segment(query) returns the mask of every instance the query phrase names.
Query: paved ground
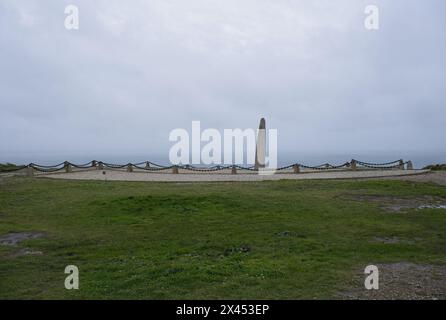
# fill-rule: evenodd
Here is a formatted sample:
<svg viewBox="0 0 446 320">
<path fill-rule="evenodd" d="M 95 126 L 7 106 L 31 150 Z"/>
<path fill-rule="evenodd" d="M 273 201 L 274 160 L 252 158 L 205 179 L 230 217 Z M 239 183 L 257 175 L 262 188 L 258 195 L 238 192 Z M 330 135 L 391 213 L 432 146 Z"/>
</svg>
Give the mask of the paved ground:
<svg viewBox="0 0 446 320">
<path fill-rule="evenodd" d="M 170 182 L 202 182 L 225 181 L 257 181 L 270 180 L 293 179 L 297 180 L 320 179 L 352 179 L 375 178 L 385 178 L 402 176 L 406 177 L 429 172 L 424 170 L 375 170 L 353 171 L 338 171 L 316 172 L 309 172 L 297 174 L 289 173 L 281 173 L 270 175 L 261 175 L 250 173 L 233 175 L 227 172 L 207 174 L 203 173 L 184 173 L 176 174 L 166 173 L 128 172 L 116 170 L 92 170 L 88 171 L 81 171 L 69 173 L 59 173 L 40 175 L 47 178 L 65 179 L 95 180 L 120 181 L 147 181 Z"/>
</svg>

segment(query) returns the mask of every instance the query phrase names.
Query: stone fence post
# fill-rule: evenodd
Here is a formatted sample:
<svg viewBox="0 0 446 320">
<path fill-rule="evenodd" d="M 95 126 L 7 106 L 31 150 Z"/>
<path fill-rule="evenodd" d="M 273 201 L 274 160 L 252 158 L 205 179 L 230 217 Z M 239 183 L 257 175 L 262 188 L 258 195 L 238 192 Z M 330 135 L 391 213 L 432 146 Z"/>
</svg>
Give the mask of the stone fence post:
<svg viewBox="0 0 446 320">
<path fill-rule="evenodd" d="M 67 162 L 66 161 L 64 165 L 65 171 L 66 173 L 70 173 L 72 172 L 72 168 L 71 164 L 70 164 Z"/>
<path fill-rule="evenodd" d="M 352 159 L 350 164 L 351 166 L 351 170 L 357 170 L 357 161 L 353 159 Z"/>
<path fill-rule="evenodd" d="M 400 161 L 399 159 L 399 168 L 400 170 L 404 170 L 404 162 L 402 158 Z"/>
<path fill-rule="evenodd" d="M 300 173 L 300 166 L 298 164 L 294 164 L 293 167 L 293 171 L 295 174 Z"/>
<path fill-rule="evenodd" d="M 34 168 L 30 166 L 28 166 L 27 169 L 27 176 L 29 177 L 33 177 L 34 175 Z"/>
</svg>

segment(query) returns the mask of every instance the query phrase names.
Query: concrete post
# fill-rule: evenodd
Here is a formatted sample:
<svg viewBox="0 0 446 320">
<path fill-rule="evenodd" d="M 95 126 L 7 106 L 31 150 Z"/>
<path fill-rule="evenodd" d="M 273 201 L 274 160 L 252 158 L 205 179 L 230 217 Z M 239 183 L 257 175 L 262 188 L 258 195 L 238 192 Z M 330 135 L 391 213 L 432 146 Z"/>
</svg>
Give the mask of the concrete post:
<svg viewBox="0 0 446 320">
<path fill-rule="evenodd" d="M 352 159 L 350 165 L 351 163 L 351 170 L 355 170 L 353 171 L 357 170 L 357 164 L 356 160 Z"/>
<path fill-rule="evenodd" d="M 97 166 L 97 162 L 98 161 L 94 160 L 92 161 L 92 165 L 90 166 L 95 167 Z"/>
<path fill-rule="evenodd" d="M 295 174 L 300 173 L 300 166 L 296 164 L 294 164 L 293 167 L 293 171 Z"/>
<path fill-rule="evenodd" d="M 150 167 L 150 162 L 147 161 L 145 167 L 147 169 L 151 168 Z"/>
<path fill-rule="evenodd" d="M 64 165 L 65 171 L 66 173 L 70 173 L 72 172 L 72 168 L 71 164 L 70 164 L 67 162 L 66 161 Z"/>
<path fill-rule="evenodd" d="M 401 160 L 399 160 L 399 168 L 400 170 L 404 170 L 404 162 L 401 158 Z"/>
<path fill-rule="evenodd" d="M 179 171 L 177 166 L 173 166 L 172 169 L 172 173 L 175 174 L 179 174 Z"/>
<path fill-rule="evenodd" d="M 30 166 L 28 166 L 27 169 L 27 176 L 29 177 L 33 177 L 34 175 L 34 168 Z"/>
<path fill-rule="evenodd" d="M 407 164 L 407 170 L 413 170 L 413 165 L 412 161 L 408 161 Z"/>
<path fill-rule="evenodd" d="M 104 166 L 102 162 L 99 162 L 98 165 L 98 170 L 103 170 L 104 168 Z"/>
<path fill-rule="evenodd" d="M 232 166 L 231 170 L 231 174 L 235 175 L 236 173 L 237 175 L 237 170 L 236 166 Z"/>
<path fill-rule="evenodd" d="M 133 172 L 133 165 L 129 163 L 127 166 L 127 172 Z"/>
</svg>

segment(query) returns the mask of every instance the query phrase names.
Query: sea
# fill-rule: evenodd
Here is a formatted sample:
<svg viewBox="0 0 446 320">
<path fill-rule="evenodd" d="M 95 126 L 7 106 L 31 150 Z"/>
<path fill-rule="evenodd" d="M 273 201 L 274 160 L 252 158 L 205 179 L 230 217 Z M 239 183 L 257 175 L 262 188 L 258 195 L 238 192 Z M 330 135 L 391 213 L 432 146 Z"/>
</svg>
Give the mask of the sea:
<svg viewBox="0 0 446 320">
<path fill-rule="evenodd" d="M 277 163 L 279 167 L 285 166 L 296 163 L 311 166 L 316 166 L 328 163 L 334 165 L 339 165 L 354 159 L 364 162 L 373 163 L 384 163 L 396 160 L 403 159 L 404 161 L 411 160 L 415 168 L 420 169 L 428 165 L 433 164 L 446 163 L 446 152 L 422 152 L 418 151 L 396 152 L 360 152 L 352 153 L 314 152 L 310 152 L 297 152 L 279 153 Z M 55 165 L 67 161 L 78 164 L 86 163 L 92 160 L 96 160 L 114 164 L 120 164 L 137 163 L 147 161 L 161 165 L 171 165 L 168 154 L 152 153 L 128 153 L 121 153 L 71 154 L 67 153 L 61 154 L 54 153 L 48 154 L 32 153 L 34 154 L 0 154 L 0 163 L 28 164 L 32 163 L 44 165 Z M 253 164 L 245 162 L 236 164 L 248 166 Z"/>
</svg>

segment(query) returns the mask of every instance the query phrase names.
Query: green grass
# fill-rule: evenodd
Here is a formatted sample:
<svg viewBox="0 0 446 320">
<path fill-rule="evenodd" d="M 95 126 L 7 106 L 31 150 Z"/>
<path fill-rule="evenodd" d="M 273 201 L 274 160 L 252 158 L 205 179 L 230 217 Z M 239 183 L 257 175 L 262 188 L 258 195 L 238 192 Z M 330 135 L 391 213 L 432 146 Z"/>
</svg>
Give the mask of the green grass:
<svg viewBox="0 0 446 320">
<path fill-rule="evenodd" d="M 429 169 L 435 171 L 442 171 L 446 170 L 446 164 L 432 164 L 434 165 L 429 165 L 423 168 L 424 169 Z"/>
<path fill-rule="evenodd" d="M 19 166 L 16 165 L 11 163 L 6 163 L 4 164 L 0 163 L 0 172 L 5 172 L 12 171 L 16 170 L 20 168 L 21 168 L 25 167 L 21 165 Z"/>
<path fill-rule="evenodd" d="M 401 197 L 435 196 L 446 199 L 446 188 L 436 185 L 397 181 L 287 181 L 248 183 L 160 183 L 72 181 L 20 178 L 7 178 L 0 182 L 0 236 L 10 232 L 33 231 L 45 232 L 45 237 L 24 242 L 17 247 L 0 246 L 0 299 L 22 298 L 43 299 L 224 299 L 270 299 L 331 298 L 351 281 L 354 272 L 371 263 L 407 261 L 417 263 L 446 264 L 446 215 L 444 210 L 427 209 L 422 211 L 411 210 L 405 213 L 388 213 L 376 203 L 355 201 L 351 196 L 357 194 L 390 195 Z M 80 272 L 80 290 L 65 290 L 64 285 L 64 268 L 70 264 L 78 265 Z M 375 237 L 395 236 L 405 239 L 421 238 L 415 243 L 387 244 L 372 242 Z M 15 256 L 16 251 L 25 247 L 44 252 L 39 256 Z"/>
</svg>

